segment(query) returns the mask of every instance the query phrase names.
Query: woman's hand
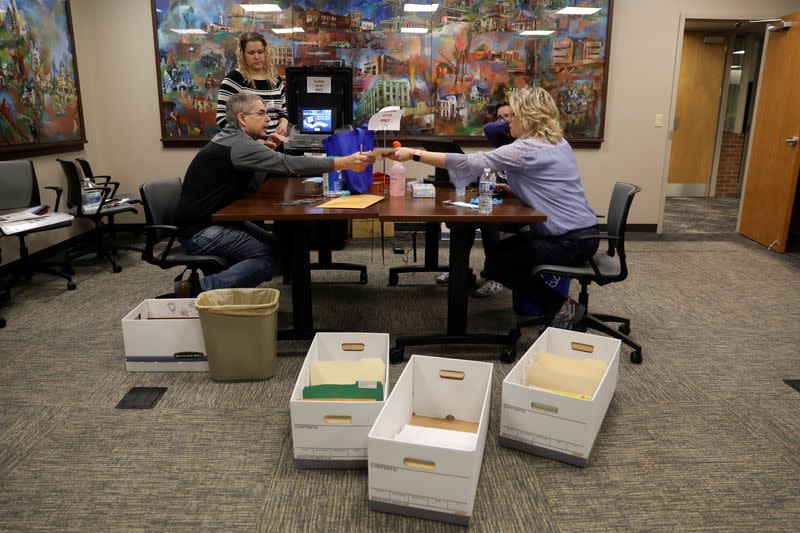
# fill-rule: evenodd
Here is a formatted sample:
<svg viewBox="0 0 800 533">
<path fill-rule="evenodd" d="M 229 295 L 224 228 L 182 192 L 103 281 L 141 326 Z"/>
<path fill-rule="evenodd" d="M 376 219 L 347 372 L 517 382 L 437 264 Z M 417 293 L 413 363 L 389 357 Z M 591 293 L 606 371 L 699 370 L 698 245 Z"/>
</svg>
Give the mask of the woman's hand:
<svg viewBox="0 0 800 533">
<path fill-rule="evenodd" d="M 285 137 L 288 135 L 289 121 L 285 118 L 280 118 L 277 126 L 274 132 Z"/>
<path fill-rule="evenodd" d="M 391 152 L 384 155 L 386 158 L 401 162 L 403 162 L 411 160 L 416 150 L 404 147 L 399 147 L 401 148 L 396 148 L 394 152 Z"/>
<path fill-rule="evenodd" d="M 375 163 L 375 157 L 366 153 L 357 152 L 348 156 L 334 158 L 334 170 L 352 170 L 358 172 L 364 171 L 368 165 Z"/>
</svg>

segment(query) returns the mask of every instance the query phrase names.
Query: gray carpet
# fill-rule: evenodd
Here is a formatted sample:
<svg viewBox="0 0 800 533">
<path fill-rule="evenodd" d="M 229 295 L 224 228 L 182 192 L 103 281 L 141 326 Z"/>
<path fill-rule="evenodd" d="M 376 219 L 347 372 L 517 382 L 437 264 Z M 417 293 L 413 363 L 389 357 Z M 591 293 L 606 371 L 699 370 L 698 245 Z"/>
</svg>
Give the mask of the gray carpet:
<svg viewBox="0 0 800 533">
<path fill-rule="evenodd" d="M 129 253 L 122 257 L 123 273 L 113 274 L 103 265 L 77 264 L 78 291 L 66 292 L 61 281 L 40 276 L 15 291 L 11 306 L 0 310 L 10 323 L 0 334 L 0 529 L 10 531 L 374 531 L 459 530 L 454 526 L 367 511 L 367 474 L 360 471 L 300 471 L 293 469 L 288 399 L 308 341 L 281 342 L 277 375 L 266 383 L 214 384 L 203 374 L 127 373 L 124 368 L 120 318 L 142 299 L 168 290 L 174 273 L 159 271 Z M 644 365 L 632 365 L 623 346 L 618 386 L 586 470 L 497 446 L 501 381 L 512 366 L 495 362 L 490 427 L 471 527 L 478 531 L 686 530 L 765 531 L 795 530 L 800 522 L 800 395 L 781 380 L 800 377 L 800 261 L 767 252 L 743 239 L 699 242 L 645 241 L 629 243 L 631 274 L 627 282 L 591 290 L 592 309 L 630 315 L 634 336 L 644 347 Z M 379 250 L 362 242 L 334 255 L 339 260 L 369 263 L 369 285 L 358 286 L 353 273 L 314 273 L 315 316 L 319 327 L 407 334 L 443 329 L 447 289 L 435 285 L 431 274 L 403 276 L 399 287 L 387 288 L 387 268 L 401 263 L 401 257 L 388 252 L 383 266 Z M 470 323 L 481 331 L 507 330 L 514 322 L 509 291 L 485 300 L 471 299 Z M 168 386 L 159 406 L 146 412 L 113 409 L 131 386 Z M 500 352 L 495 348 L 412 348 L 412 352 L 490 359 Z M 280 321 L 286 321 L 291 303 L 286 286 L 270 283 L 282 291 Z M 535 339 L 527 330 L 518 345 L 522 351 Z M 472 267 L 479 269 L 482 251 L 475 247 Z M 393 383 L 404 365 L 391 368 Z"/>
</svg>

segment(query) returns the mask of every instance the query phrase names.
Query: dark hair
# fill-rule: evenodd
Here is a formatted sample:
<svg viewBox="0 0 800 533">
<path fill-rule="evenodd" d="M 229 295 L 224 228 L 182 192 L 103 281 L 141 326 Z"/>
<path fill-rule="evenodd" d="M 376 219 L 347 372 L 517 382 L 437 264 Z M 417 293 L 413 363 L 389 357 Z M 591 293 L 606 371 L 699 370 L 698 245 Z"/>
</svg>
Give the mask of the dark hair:
<svg viewBox="0 0 800 533">
<path fill-rule="evenodd" d="M 502 107 L 509 106 L 510 108 L 510 103 L 506 101 L 501 101 L 496 105 L 495 110 L 495 118 L 497 119 L 499 118 L 498 113 L 500 108 Z"/>
</svg>

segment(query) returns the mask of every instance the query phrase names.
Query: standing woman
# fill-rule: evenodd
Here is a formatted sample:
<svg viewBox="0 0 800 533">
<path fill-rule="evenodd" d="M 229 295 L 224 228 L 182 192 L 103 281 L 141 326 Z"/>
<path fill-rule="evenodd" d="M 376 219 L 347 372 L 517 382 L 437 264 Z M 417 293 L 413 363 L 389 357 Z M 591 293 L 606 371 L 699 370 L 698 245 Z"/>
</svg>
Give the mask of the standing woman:
<svg viewBox="0 0 800 533">
<path fill-rule="evenodd" d="M 411 159 L 448 170 L 451 181 L 457 186 L 465 186 L 478 179 L 484 168 L 506 172 L 507 184 L 497 184 L 496 189 L 509 190 L 525 204 L 545 213 L 548 221 L 531 225 L 531 231 L 514 235 L 499 242 L 486 256 L 485 277 L 522 294 L 542 307 L 552 318 L 551 326 L 568 329 L 577 325 L 586 312 L 584 306 L 550 288 L 539 276 L 531 276 L 531 268 L 543 264 L 577 266 L 596 253 L 599 244 L 597 218 L 587 201 L 572 148 L 564 138 L 559 121 L 559 112 L 553 99 L 543 88 L 523 88 L 510 95 L 510 133 L 515 141 L 491 151 L 463 154 L 427 152 L 403 147 L 385 156 L 402 162 Z"/>
<path fill-rule="evenodd" d="M 232 95 L 244 92 L 251 92 L 259 95 L 264 102 L 269 119 L 266 129 L 267 134 L 274 133 L 284 137 L 288 134 L 288 116 L 286 111 L 285 80 L 278 76 L 266 39 L 258 32 L 245 32 L 239 38 L 236 52 L 237 67 L 226 75 L 219 87 L 216 121 L 220 128 L 224 128 L 226 121 L 226 103 Z"/>
</svg>

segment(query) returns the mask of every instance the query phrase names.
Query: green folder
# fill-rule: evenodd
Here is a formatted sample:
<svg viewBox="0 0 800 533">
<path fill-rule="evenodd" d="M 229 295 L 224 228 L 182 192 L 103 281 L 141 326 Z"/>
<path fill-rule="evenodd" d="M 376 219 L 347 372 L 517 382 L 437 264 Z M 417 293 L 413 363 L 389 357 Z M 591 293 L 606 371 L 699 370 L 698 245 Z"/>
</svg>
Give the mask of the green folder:
<svg viewBox="0 0 800 533">
<path fill-rule="evenodd" d="M 383 382 L 367 381 L 361 381 L 350 384 L 328 384 L 304 387 L 303 392 L 303 399 L 332 400 L 340 399 L 347 400 L 366 400 L 383 401 L 384 391 Z"/>
</svg>

